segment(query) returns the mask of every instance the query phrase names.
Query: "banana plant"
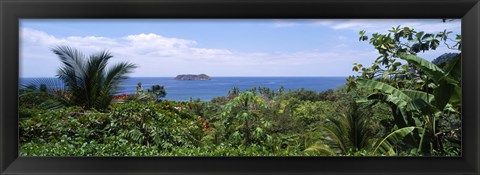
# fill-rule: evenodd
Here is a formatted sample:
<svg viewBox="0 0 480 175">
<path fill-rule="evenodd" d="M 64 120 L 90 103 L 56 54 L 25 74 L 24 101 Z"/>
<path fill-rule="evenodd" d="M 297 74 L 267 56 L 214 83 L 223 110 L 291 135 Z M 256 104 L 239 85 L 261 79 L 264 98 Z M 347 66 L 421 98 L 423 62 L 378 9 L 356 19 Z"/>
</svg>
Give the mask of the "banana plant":
<svg viewBox="0 0 480 175">
<path fill-rule="evenodd" d="M 460 93 L 461 91 L 460 83 L 461 79 L 461 54 L 459 54 L 453 58 L 451 62 L 442 69 L 430 62 L 424 59 L 414 55 L 405 54 L 401 54 L 400 58 L 415 66 L 429 75 L 429 76 L 436 85 L 437 86 L 434 90 L 433 93 L 437 98 L 434 104 L 438 109 L 443 109 L 446 105 L 451 99 L 456 100 L 460 99 L 461 95 Z"/>
<path fill-rule="evenodd" d="M 357 79 L 356 83 L 360 86 L 375 90 L 376 92 L 368 96 L 367 100 L 375 100 L 387 103 L 391 107 L 394 119 L 397 126 L 405 131 L 407 127 L 415 127 L 422 128 L 420 133 L 416 130 L 412 130 L 408 132 L 401 132 L 409 134 L 400 134 L 399 136 L 408 138 L 406 142 L 412 145 L 417 144 L 419 149 L 425 154 L 429 154 L 431 148 L 429 143 L 434 137 L 436 126 L 435 124 L 438 117 L 445 110 L 448 105 L 460 108 L 461 90 L 460 84 L 461 82 L 461 69 L 460 64 L 461 56 L 460 54 L 453 58 L 443 69 L 428 61 L 415 55 L 407 54 L 400 54 L 399 57 L 424 72 L 430 77 L 434 84 L 432 93 L 414 90 L 403 89 L 398 89 L 385 83 L 373 80 Z M 383 151 L 392 149 L 384 148 Z M 386 144 L 379 144 L 384 146 Z"/>
<path fill-rule="evenodd" d="M 385 83 L 379 82 L 374 80 L 370 80 L 358 79 L 357 84 L 361 86 L 376 90 L 377 91 L 368 96 L 367 99 L 378 102 L 383 102 L 390 106 L 392 113 L 393 118 L 397 128 L 403 128 L 411 126 L 415 126 L 418 127 L 422 126 L 420 118 L 415 118 L 414 113 L 422 113 L 422 111 L 430 111 L 427 101 L 433 101 L 434 96 L 420 91 L 406 90 L 400 90 L 396 88 Z M 414 130 L 402 136 L 409 145 L 419 145 L 419 141 L 420 139 L 419 135 L 418 130 Z"/>
</svg>

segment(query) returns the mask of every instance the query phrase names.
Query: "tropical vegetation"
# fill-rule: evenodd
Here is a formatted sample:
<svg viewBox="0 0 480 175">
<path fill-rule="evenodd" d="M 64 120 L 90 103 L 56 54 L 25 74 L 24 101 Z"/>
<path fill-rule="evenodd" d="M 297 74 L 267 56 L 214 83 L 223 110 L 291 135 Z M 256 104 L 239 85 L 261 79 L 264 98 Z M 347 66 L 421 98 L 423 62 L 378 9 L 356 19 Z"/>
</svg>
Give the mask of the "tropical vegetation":
<svg viewBox="0 0 480 175">
<path fill-rule="evenodd" d="M 63 45 L 52 49 L 62 63 L 57 75 L 61 82 L 52 82 L 40 79 L 34 84 L 22 85 L 19 90 L 19 117 L 20 155 L 25 156 L 462 156 L 461 99 L 461 35 L 451 38 L 451 32 L 427 33 L 401 26 L 393 28 L 386 34 L 360 32 L 359 40 L 371 44 L 380 55 L 368 66 L 355 63 L 352 70 L 359 73 L 347 78 L 347 83 L 341 87 L 320 92 L 304 89 L 295 89 L 256 87 L 244 90 L 234 87 L 226 95 L 207 101 L 196 99 L 181 102 L 163 99 L 168 95 L 163 85 L 155 85 L 144 90 L 140 81 L 132 94 L 119 94 L 119 84 L 137 67 L 131 63 L 119 63 L 108 67 L 108 61 L 113 57 L 107 50 L 85 57 L 81 52 Z M 456 52 L 443 55 L 432 62 L 419 57 L 418 53 L 434 50 L 443 45 Z"/>
</svg>

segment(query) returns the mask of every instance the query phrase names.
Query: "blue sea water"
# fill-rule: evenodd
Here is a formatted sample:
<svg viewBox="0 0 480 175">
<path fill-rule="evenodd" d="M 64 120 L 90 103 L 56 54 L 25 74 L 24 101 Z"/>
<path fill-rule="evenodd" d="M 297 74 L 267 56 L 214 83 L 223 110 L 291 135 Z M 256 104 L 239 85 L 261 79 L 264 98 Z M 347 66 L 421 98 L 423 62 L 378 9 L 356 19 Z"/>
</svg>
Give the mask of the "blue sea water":
<svg viewBox="0 0 480 175">
<path fill-rule="evenodd" d="M 330 89 L 335 89 L 345 84 L 346 82 L 346 77 L 214 77 L 210 80 L 198 81 L 188 81 L 176 80 L 172 77 L 131 77 L 121 84 L 121 93 L 128 94 L 135 93 L 136 87 L 138 82 L 141 82 L 144 90 L 156 84 L 164 86 L 167 93 L 166 100 L 187 101 L 191 98 L 196 99 L 198 98 L 204 101 L 208 101 L 215 97 L 227 95 L 227 92 L 237 86 L 241 90 L 243 90 L 255 87 L 267 87 L 276 90 L 282 86 L 287 90 L 291 89 L 293 90 L 302 88 L 319 92 Z M 21 84 L 28 84 L 31 82 L 35 82 L 39 78 L 21 78 L 20 80 Z"/>
</svg>

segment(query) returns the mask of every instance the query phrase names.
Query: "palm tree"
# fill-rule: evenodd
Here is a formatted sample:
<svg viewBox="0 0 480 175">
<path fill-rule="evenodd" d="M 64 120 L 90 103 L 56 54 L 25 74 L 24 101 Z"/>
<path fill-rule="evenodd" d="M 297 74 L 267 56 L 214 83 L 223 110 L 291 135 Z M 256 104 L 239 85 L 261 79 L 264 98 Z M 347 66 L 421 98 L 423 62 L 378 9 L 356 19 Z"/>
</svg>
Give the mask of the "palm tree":
<svg viewBox="0 0 480 175">
<path fill-rule="evenodd" d="M 124 62 L 118 63 L 108 68 L 107 67 L 108 62 L 113 56 L 107 51 L 102 51 L 98 53 L 86 56 L 77 50 L 67 46 L 58 46 L 52 50 L 60 59 L 63 64 L 63 66 L 58 69 L 57 77 L 62 80 L 67 88 L 67 90 L 71 92 L 71 100 L 72 104 L 82 106 L 87 109 L 94 108 L 98 110 L 107 110 L 113 100 L 113 96 L 119 91 L 119 84 L 127 78 L 126 74 L 131 73 L 133 69 L 138 67 L 134 64 Z"/>
<path fill-rule="evenodd" d="M 372 129 L 368 127 L 368 120 L 366 119 L 366 115 L 354 101 L 350 105 L 350 110 L 346 113 L 337 118 L 333 117 L 329 118 L 330 123 L 324 128 L 327 132 L 328 137 L 330 141 L 334 143 L 335 147 L 337 147 L 343 153 L 347 153 L 350 151 L 358 151 L 362 149 L 368 149 L 370 145 L 369 141 L 371 140 L 373 133 Z"/>
</svg>

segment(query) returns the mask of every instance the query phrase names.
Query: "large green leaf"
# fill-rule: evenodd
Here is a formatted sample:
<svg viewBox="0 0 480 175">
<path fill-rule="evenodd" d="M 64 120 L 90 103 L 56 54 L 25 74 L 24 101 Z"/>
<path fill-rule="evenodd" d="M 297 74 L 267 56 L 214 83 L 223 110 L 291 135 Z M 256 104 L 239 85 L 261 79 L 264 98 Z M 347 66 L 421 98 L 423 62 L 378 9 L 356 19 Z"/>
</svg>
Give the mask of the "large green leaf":
<svg viewBox="0 0 480 175">
<path fill-rule="evenodd" d="M 391 107 L 393 117 L 394 117 L 395 124 L 399 127 L 405 127 L 409 126 L 408 124 L 408 120 L 405 118 L 409 116 L 407 116 L 405 110 L 404 110 L 400 108 L 394 104 L 390 103 L 386 103 Z"/>
<path fill-rule="evenodd" d="M 445 72 L 440 68 L 431 62 L 417 56 L 413 55 L 405 54 L 401 54 L 399 57 L 409 62 L 428 74 L 429 74 L 433 81 L 439 86 L 435 88 L 433 95 L 435 96 L 434 100 L 425 100 L 428 102 L 432 102 L 435 107 L 440 110 L 443 110 L 445 106 L 450 100 L 454 95 L 453 102 L 458 101 L 459 92 L 454 90 L 459 88 L 461 72 L 461 62 L 460 64 L 461 55 L 454 56 L 454 59 L 445 66 Z"/>
<path fill-rule="evenodd" d="M 408 135 L 412 133 L 416 127 L 412 127 L 407 127 L 401 128 L 389 134 L 384 138 L 382 140 L 378 141 L 375 147 L 374 148 L 374 152 L 386 154 L 390 155 L 395 152 L 394 151 L 395 146 L 400 142 Z"/>
<path fill-rule="evenodd" d="M 375 93 L 368 96 L 368 99 L 376 99 L 384 101 L 391 103 L 395 105 L 400 109 L 410 111 L 421 111 L 430 110 L 431 105 L 429 103 L 433 101 L 434 97 L 433 95 L 424 92 L 412 90 L 399 90 L 391 86 L 381 82 L 377 82 L 372 80 L 358 80 L 360 85 L 363 85 L 370 88 L 380 90 L 383 92 L 379 93 Z"/>
<path fill-rule="evenodd" d="M 433 81 L 438 82 L 443 78 L 444 78 L 445 74 L 443 70 L 431 62 L 429 61 L 414 55 L 408 54 L 400 54 L 399 57 L 404 60 L 414 65 L 418 68 L 427 73 L 433 80 Z"/>
<path fill-rule="evenodd" d="M 409 99 L 403 99 L 399 97 L 392 95 L 386 95 L 385 101 L 392 103 L 399 107 L 399 108 L 404 109 L 407 105 L 410 102 L 406 100 L 411 100 Z"/>
<path fill-rule="evenodd" d="M 436 110 L 434 106 L 430 103 L 435 99 L 433 95 L 424 92 L 412 90 L 399 90 L 391 86 L 384 83 L 372 80 L 368 80 L 358 79 L 359 85 L 364 86 L 368 88 L 380 90 L 382 92 L 377 92 L 370 95 L 368 97 L 369 100 L 379 100 L 385 102 L 391 106 L 396 125 L 400 127 L 415 126 L 415 123 L 411 116 L 408 115 L 408 112 L 420 112 L 426 114 Z"/>
<path fill-rule="evenodd" d="M 369 100 L 376 100 L 384 102 L 391 103 L 391 104 L 396 106 L 397 107 L 401 107 L 401 108 L 405 107 L 408 103 L 408 102 L 402 99 L 392 95 L 386 94 L 382 92 L 377 92 L 372 94 L 371 94 L 366 98 Z"/>
<path fill-rule="evenodd" d="M 388 94 L 390 94 L 404 101 L 409 101 L 412 99 L 407 95 L 405 94 L 400 90 L 396 88 L 385 83 L 380 82 L 372 80 L 360 79 L 358 79 L 357 82 L 358 85 L 366 87 L 372 89 L 380 90 L 382 92 Z"/>
<path fill-rule="evenodd" d="M 431 148 L 429 143 L 430 143 L 431 138 L 431 134 L 432 134 L 428 124 L 425 124 L 423 128 L 420 136 L 421 138 L 419 143 L 418 150 L 420 150 L 423 154 L 428 155 L 429 155 Z"/>
<path fill-rule="evenodd" d="M 426 113 L 431 112 L 435 110 L 433 106 L 431 104 L 433 100 L 434 102 L 434 95 L 426 93 L 421 91 L 411 90 L 402 90 L 402 92 L 408 95 L 412 100 L 407 103 L 406 108 L 407 111 L 418 111 L 424 113 Z"/>
<path fill-rule="evenodd" d="M 412 99 L 420 99 L 425 101 L 426 102 L 432 102 L 434 99 L 434 95 L 430 94 L 429 94 L 425 92 L 414 90 L 403 90 L 401 91 Z"/>
<path fill-rule="evenodd" d="M 435 111 L 435 107 L 421 99 L 415 99 L 411 101 L 406 105 L 407 112 L 408 111 L 415 111 L 420 112 L 423 114 L 429 114 Z"/>
<path fill-rule="evenodd" d="M 450 99 L 455 93 L 455 86 L 445 81 L 442 81 L 437 88 L 434 89 L 435 102 L 434 100 L 433 103 L 439 110 L 443 110 L 446 105 L 450 100 Z"/>
<path fill-rule="evenodd" d="M 393 114 L 395 122 L 397 126 L 402 127 L 410 126 L 408 123 L 408 119 L 406 113 L 406 106 L 410 100 L 411 101 L 410 97 L 394 87 L 384 83 L 371 80 L 358 79 L 357 81 L 358 85 L 366 87 L 372 89 L 380 90 L 382 92 L 375 93 L 368 96 L 368 99 L 372 100 L 373 99 L 383 101 L 387 103 L 392 109 Z"/>
<path fill-rule="evenodd" d="M 456 55 L 458 56 L 453 57 L 453 59 L 446 65 L 444 69 L 447 75 L 454 79 L 455 80 L 460 81 L 461 75 L 461 54 Z"/>
<path fill-rule="evenodd" d="M 456 106 L 460 106 L 461 104 L 461 87 L 456 86 L 454 89 L 454 93 L 450 99 L 449 103 Z"/>
</svg>

